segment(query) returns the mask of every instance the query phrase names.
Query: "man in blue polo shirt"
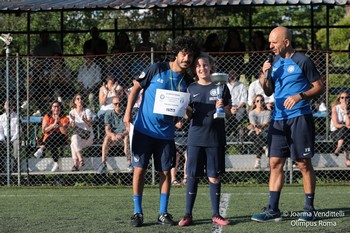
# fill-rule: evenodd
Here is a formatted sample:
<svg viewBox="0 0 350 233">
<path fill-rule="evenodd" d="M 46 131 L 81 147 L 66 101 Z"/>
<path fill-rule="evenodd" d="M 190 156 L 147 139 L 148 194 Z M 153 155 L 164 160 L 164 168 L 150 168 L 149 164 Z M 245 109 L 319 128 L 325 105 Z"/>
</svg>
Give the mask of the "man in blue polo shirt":
<svg viewBox="0 0 350 233">
<path fill-rule="evenodd" d="M 172 58 L 170 62 L 160 62 L 152 65 L 137 78 L 133 82 L 133 87 L 130 93 L 124 119 L 124 122 L 128 131 L 130 130 L 131 116 L 132 108 L 135 103 L 141 89 L 143 89 L 142 100 L 134 124 L 134 130 L 132 139 L 132 164 L 134 167 L 133 184 L 134 214 L 131 219 L 131 225 L 137 227 L 142 226 L 143 220 L 142 199 L 144 183 L 144 178 L 150 158 L 153 154 L 155 169 L 159 172 L 160 178 L 160 208 L 157 223 L 160 224 L 175 225 L 171 215 L 167 211 L 170 192 L 171 180 L 170 170 L 174 165 L 176 155 L 174 138 L 176 118 L 162 114 L 157 114 L 153 112 L 155 103 L 155 98 L 157 89 L 169 90 L 182 92 L 186 92 L 187 86 L 192 80 L 190 76 L 186 74 L 187 69 L 191 68 L 193 61 L 198 49 L 193 38 L 185 37 L 179 37 L 173 42 L 172 49 Z"/>
<path fill-rule="evenodd" d="M 318 96 L 324 92 L 324 86 L 319 73 L 310 59 L 304 55 L 296 51 L 292 46 L 292 35 L 288 28 L 280 26 L 272 30 L 269 36 L 270 48 L 275 55 L 272 64 L 268 61 L 265 62 L 262 69 L 266 77 L 262 84 L 265 93 L 268 97 L 274 93 L 275 99 L 275 105 L 268 135 L 268 148 L 270 159 L 270 176 L 269 183 L 270 197 L 269 204 L 263 213 L 253 215 L 251 219 L 258 222 L 281 221 L 281 213 L 278 207 L 280 195 L 284 182 L 284 177 L 283 168 L 288 156 L 296 162 L 302 174 L 303 183 L 306 201 L 304 209 L 299 218 L 300 221 L 311 221 L 315 220 L 314 207 L 313 203 L 314 199 L 316 180 L 314 170 L 310 159 L 314 156 L 315 128 L 310 104 L 310 100 Z M 271 76 L 267 74 L 271 71 Z"/>
</svg>

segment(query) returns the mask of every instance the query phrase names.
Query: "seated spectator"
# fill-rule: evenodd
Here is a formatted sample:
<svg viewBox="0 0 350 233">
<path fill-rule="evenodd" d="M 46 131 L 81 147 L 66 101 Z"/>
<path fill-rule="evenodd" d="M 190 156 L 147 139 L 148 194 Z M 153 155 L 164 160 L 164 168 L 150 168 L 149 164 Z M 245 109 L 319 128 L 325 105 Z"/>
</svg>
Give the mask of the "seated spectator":
<svg viewBox="0 0 350 233">
<path fill-rule="evenodd" d="M 113 76 L 114 75 L 107 75 L 106 82 L 103 82 L 101 88 L 100 86 L 99 95 L 99 99 L 100 109 L 98 112 L 98 117 L 100 117 L 104 118 L 104 114 L 109 110 L 114 110 L 112 102 L 113 97 L 120 95 L 119 92 L 123 92 L 123 87 L 118 84 L 115 80 Z"/>
<path fill-rule="evenodd" d="M 71 145 L 71 151 L 72 155 L 73 163 L 72 171 L 77 171 L 81 170 L 84 165 L 83 154 L 83 149 L 87 148 L 93 144 L 94 135 L 92 127 L 93 123 L 92 122 L 92 112 L 89 108 L 84 108 L 83 102 L 82 95 L 76 94 L 73 99 L 71 103 L 71 107 L 72 109 L 69 114 L 70 127 L 72 128 Z"/>
<path fill-rule="evenodd" d="M 87 52 L 86 60 L 85 64 L 84 64 L 79 68 L 77 80 L 79 82 L 80 86 L 81 94 L 84 96 L 88 96 L 89 103 L 89 107 L 93 112 L 95 109 L 95 100 L 101 80 L 102 75 L 100 66 L 95 63 L 93 57 L 91 56 L 91 52 Z"/>
<path fill-rule="evenodd" d="M 12 101 L 8 104 L 6 100 L 4 104 L 5 113 L 1 114 L 0 117 L 0 142 L 1 146 L 6 146 L 6 140 L 8 137 L 8 131 L 7 127 L 8 123 L 7 121 L 8 119 L 6 113 L 7 109 L 9 110 L 10 122 L 10 135 L 9 139 L 12 144 L 13 148 L 12 153 L 13 151 L 13 159 L 14 161 L 18 161 L 19 153 L 19 131 L 20 131 L 18 123 L 18 116 L 15 110 L 15 105 L 13 101 Z"/>
<path fill-rule="evenodd" d="M 130 40 L 128 34 L 124 31 L 120 31 L 118 34 L 117 39 L 114 45 L 111 50 L 111 53 L 122 53 L 133 52 L 133 51 Z"/>
<path fill-rule="evenodd" d="M 186 168 L 186 161 L 187 159 L 186 150 L 187 136 L 189 123 L 185 123 L 181 120 L 175 124 L 176 129 L 175 134 L 175 138 L 176 144 L 175 142 L 176 148 L 176 159 L 174 168 L 171 169 L 171 184 L 175 186 L 182 184 L 185 185 L 187 181 Z M 177 174 L 182 154 L 184 157 L 184 172 L 183 181 L 180 183 L 177 179 Z"/>
<path fill-rule="evenodd" d="M 249 69 L 247 73 L 248 79 L 249 77 L 249 83 L 252 79 L 252 76 L 259 74 L 259 70 L 261 69 L 262 65 L 268 58 L 268 54 L 265 52 L 269 50 L 269 45 L 266 39 L 265 39 L 263 31 L 255 31 L 253 35 L 250 47 L 251 54 L 249 54 Z"/>
<path fill-rule="evenodd" d="M 239 81 L 239 77 L 237 73 L 233 70 L 229 71 L 229 76 L 227 86 L 230 92 L 232 101 L 231 112 L 232 116 L 228 119 L 226 132 L 228 136 L 232 134 L 233 133 L 233 129 L 237 129 L 237 128 L 239 124 L 247 115 L 246 109 L 247 95 L 247 89 L 245 86 L 245 84 Z M 239 130 L 234 130 L 237 131 Z"/>
<path fill-rule="evenodd" d="M 35 152 L 34 157 L 38 158 L 42 157 L 44 150 L 50 150 L 54 163 L 51 171 L 54 172 L 59 171 L 58 158 L 62 157 L 62 153 L 63 152 L 59 153 L 59 148 L 67 145 L 68 133 L 68 127 L 69 121 L 68 117 L 64 115 L 61 111 L 61 103 L 57 101 L 53 101 L 51 105 L 51 113 L 46 114 L 43 119 L 42 124 L 42 131 L 43 135 L 42 144 L 39 149 Z"/>
<path fill-rule="evenodd" d="M 49 34 L 47 30 L 42 30 L 39 35 L 40 39 L 40 41 L 34 48 L 33 52 L 33 56 L 38 56 L 47 57 L 56 56 L 56 55 L 60 56 L 63 54 L 60 46 L 54 41 L 49 39 Z"/>
<path fill-rule="evenodd" d="M 334 101 L 332 105 L 332 113 L 330 126 L 331 134 L 332 139 L 337 142 L 337 146 L 334 153 L 337 157 L 343 150 L 344 155 L 346 159 L 346 165 L 350 167 L 350 160 L 348 151 L 349 147 L 350 137 L 350 121 L 349 116 L 350 110 L 349 101 L 350 95 L 346 92 L 341 92 Z"/>
<path fill-rule="evenodd" d="M 87 40 L 84 44 L 83 46 L 83 50 L 84 54 L 86 54 L 90 51 L 92 55 L 103 55 L 107 54 L 108 48 L 108 46 L 107 41 L 101 38 L 100 37 L 100 33 L 97 27 L 92 27 L 90 30 L 91 39 Z"/>
<path fill-rule="evenodd" d="M 259 74 L 259 78 L 250 84 L 248 90 L 248 105 L 251 106 L 252 106 L 254 97 L 259 94 L 263 96 L 265 101 L 266 108 L 271 111 L 272 111 L 274 103 L 274 94 L 273 94 L 270 96 L 266 96 L 262 87 L 262 83 L 264 82 L 265 77 L 263 73 L 262 72 Z"/>
<path fill-rule="evenodd" d="M 142 42 L 137 44 L 135 50 L 136 51 L 151 51 L 151 49 L 152 47 L 155 52 L 157 49 L 156 44 L 150 41 L 150 31 L 148 30 L 142 30 L 141 33 Z"/>
<path fill-rule="evenodd" d="M 221 45 L 218 34 L 216 33 L 210 33 L 207 37 L 205 43 L 203 45 L 203 51 L 208 52 L 219 52 L 223 49 L 221 49 Z"/>
<path fill-rule="evenodd" d="M 271 111 L 267 110 L 264 100 L 264 97 L 258 93 L 253 100 L 253 104 L 249 113 L 249 123 L 248 127 L 249 131 L 248 135 L 251 141 L 253 141 L 254 147 L 254 152 L 256 155 L 255 169 L 261 169 L 261 155 L 267 153 L 267 132 L 271 119 Z"/>
<path fill-rule="evenodd" d="M 105 117 L 105 130 L 106 134 L 103 142 L 102 149 L 102 162 L 98 169 L 98 173 L 101 174 L 105 173 L 107 170 L 107 166 L 106 162 L 108 153 L 110 147 L 114 145 L 119 146 L 123 146 L 125 155 L 127 159 L 128 166 L 128 170 L 130 173 L 133 169 L 131 163 L 131 158 L 129 144 L 129 136 L 128 132 L 123 121 L 124 116 L 122 113 L 121 105 L 122 105 L 121 99 L 116 96 L 112 98 L 112 104 L 114 109 L 106 112 Z"/>
<path fill-rule="evenodd" d="M 240 76 L 245 67 L 244 66 L 244 53 L 246 49 L 246 45 L 242 42 L 240 34 L 238 30 L 234 28 L 232 28 L 227 31 L 227 36 L 223 51 L 226 52 L 236 52 L 232 54 L 225 55 L 227 64 L 234 64 L 238 76 Z M 228 72 L 226 68 L 227 67 L 220 67 L 224 65 L 222 64 L 221 63 L 219 69 L 225 72 Z"/>
</svg>

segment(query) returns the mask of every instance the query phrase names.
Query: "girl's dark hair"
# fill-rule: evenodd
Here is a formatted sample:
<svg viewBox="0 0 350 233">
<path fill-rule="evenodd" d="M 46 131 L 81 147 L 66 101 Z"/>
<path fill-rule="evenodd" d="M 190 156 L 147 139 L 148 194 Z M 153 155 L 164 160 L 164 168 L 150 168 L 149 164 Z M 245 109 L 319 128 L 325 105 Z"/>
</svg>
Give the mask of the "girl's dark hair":
<svg viewBox="0 0 350 233">
<path fill-rule="evenodd" d="M 50 106 L 50 112 L 48 114 L 51 118 L 52 114 L 52 106 L 55 104 L 57 104 L 59 107 L 61 111 L 60 112 L 59 116 L 62 117 L 64 115 L 62 111 L 62 106 L 61 102 L 60 102 L 57 100 L 56 100 L 52 102 Z"/>
</svg>

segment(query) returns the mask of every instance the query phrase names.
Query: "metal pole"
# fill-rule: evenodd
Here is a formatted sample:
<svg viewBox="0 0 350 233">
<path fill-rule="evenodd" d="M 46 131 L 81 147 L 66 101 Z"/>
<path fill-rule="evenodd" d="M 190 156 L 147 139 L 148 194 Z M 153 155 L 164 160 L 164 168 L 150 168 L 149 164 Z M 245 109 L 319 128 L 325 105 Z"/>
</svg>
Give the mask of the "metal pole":
<svg viewBox="0 0 350 233">
<path fill-rule="evenodd" d="M 10 139 L 11 135 L 10 126 L 11 119 L 10 118 L 10 113 L 9 90 L 9 60 L 10 50 L 9 45 L 6 45 L 6 88 L 6 95 L 7 109 L 6 107 L 7 127 L 6 129 L 7 133 L 6 141 L 7 151 L 7 186 L 10 186 L 10 162 Z"/>
<path fill-rule="evenodd" d="M 20 167 L 21 163 L 20 158 L 20 145 L 21 141 L 20 139 L 21 135 L 20 128 L 20 109 L 19 104 L 20 106 L 19 93 L 19 88 L 20 84 L 19 75 L 19 55 L 20 54 L 16 53 L 16 93 L 17 101 L 16 105 L 17 109 L 16 108 L 17 116 L 17 123 L 16 121 L 17 132 L 19 132 L 19 138 L 18 136 L 19 143 L 16 144 L 16 150 L 17 154 L 15 156 L 17 159 L 17 175 L 18 177 L 17 182 L 19 187 L 21 184 L 21 178 Z"/>
</svg>

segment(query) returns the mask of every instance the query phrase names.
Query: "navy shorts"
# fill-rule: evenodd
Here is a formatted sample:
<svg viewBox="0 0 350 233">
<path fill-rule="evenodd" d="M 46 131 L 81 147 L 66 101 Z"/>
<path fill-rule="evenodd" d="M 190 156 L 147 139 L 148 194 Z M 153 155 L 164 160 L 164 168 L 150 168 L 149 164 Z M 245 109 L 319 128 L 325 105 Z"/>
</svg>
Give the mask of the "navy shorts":
<svg viewBox="0 0 350 233">
<path fill-rule="evenodd" d="M 148 167 L 149 161 L 153 153 L 155 169 L 157 171 L 170 171 L 172 167 L 174 167 L 176 155 L 175 144 L 174 140 L 163 140 L 154 138 L 146 135 L 134 130 L 133 136 L 132 149 L 132 165 L 136 167 L 140 167 L 145 169 Z"/>
<path fill-rule="evenodd" d="M 200 177 L 204 175 L 204 169 L 208 177 L 216 178 L 225 171 L 225 146 L 215 147 L 207 147 L 187 146 L 187 161 L 186 165 L 187 167 L 186 172 L 188 177 Z"/>
<path fill-rule="evenodd" d="M 308 158 L 312 158 L 314 154 L 315 134 L 315 129 L 313 117 L 310 113 L 310 115 L 304 115 L 296 117 L 291 119 L 283 120 L 272 120 L 269 128 L 268 141 L 268 145 L 269 153 L 270 157 L 291 157 L 291 159 L 295 160 Z"/>
</svg>

